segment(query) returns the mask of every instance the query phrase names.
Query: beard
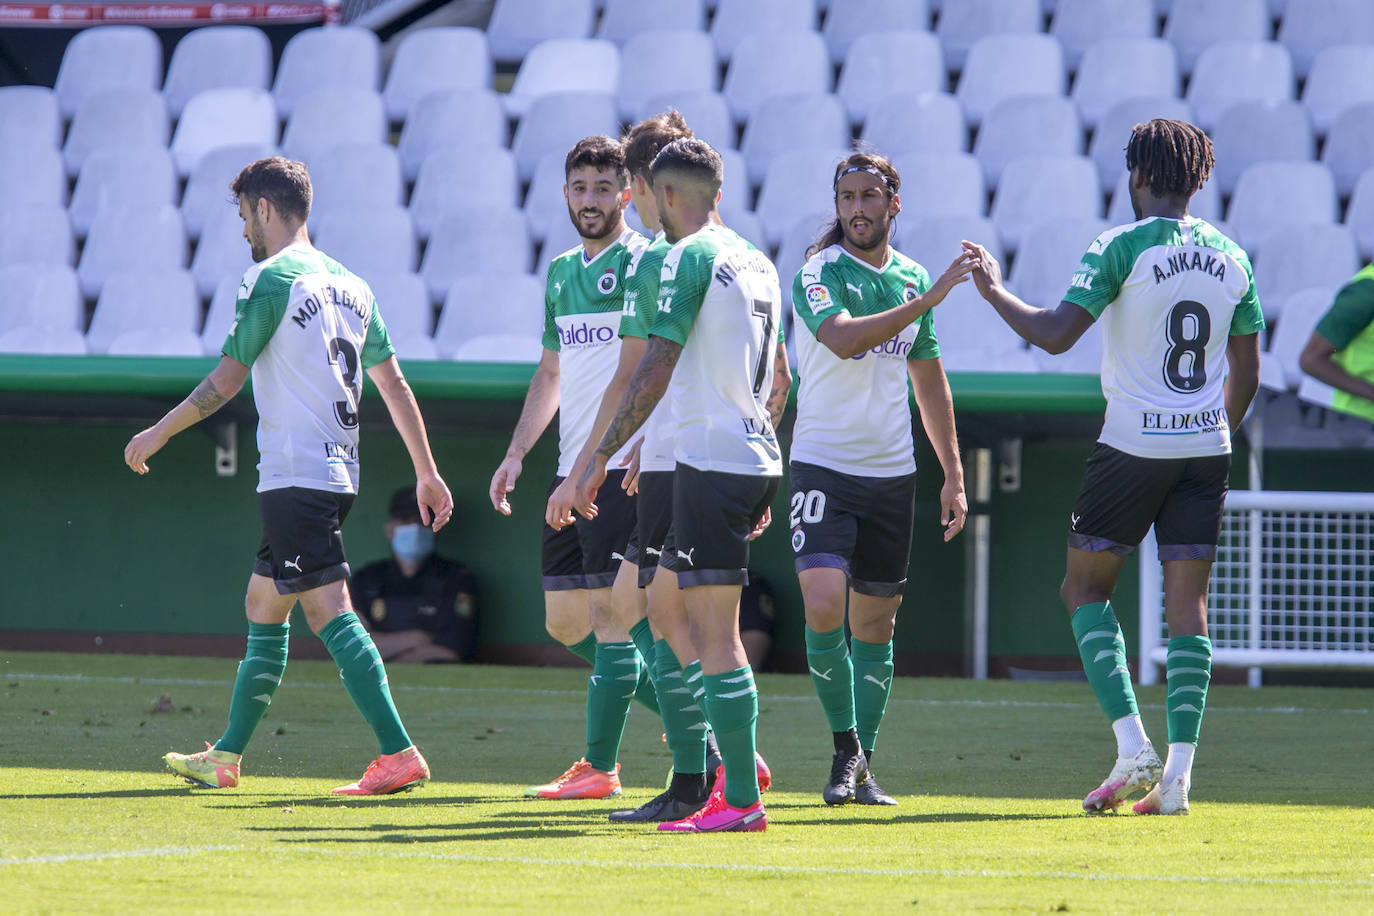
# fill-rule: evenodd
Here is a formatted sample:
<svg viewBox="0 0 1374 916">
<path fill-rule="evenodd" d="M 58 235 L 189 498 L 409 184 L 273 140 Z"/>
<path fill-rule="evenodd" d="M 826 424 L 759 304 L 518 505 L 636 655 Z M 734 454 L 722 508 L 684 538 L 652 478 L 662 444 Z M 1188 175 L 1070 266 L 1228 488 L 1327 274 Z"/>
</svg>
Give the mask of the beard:
<svg viewBox="0 0 1374 916">
<path fill-rule="evenodd" d="M 849 223 L 839 223 L 843 235 L 847 243 L 860 250 L 868 251 L 879 247 L 888 239 L 891 223 L 889 219 L 881 222 L 870 220 L 870 235 L 866 238 L 856 237 L 852 232 Z"/>
<path fill-rule="evenodd" d="M 615 229 L 615 222 L 612 214 L 601 211 L 595 211 L 601 222 L 600 229 L 594 231 L 588 228 L 584 220 L 584 211 L 575 211 L 569 207 L 569 217 L 581 237 L 590 240 L 598 240 L 606 237 Z"/>
</svg>

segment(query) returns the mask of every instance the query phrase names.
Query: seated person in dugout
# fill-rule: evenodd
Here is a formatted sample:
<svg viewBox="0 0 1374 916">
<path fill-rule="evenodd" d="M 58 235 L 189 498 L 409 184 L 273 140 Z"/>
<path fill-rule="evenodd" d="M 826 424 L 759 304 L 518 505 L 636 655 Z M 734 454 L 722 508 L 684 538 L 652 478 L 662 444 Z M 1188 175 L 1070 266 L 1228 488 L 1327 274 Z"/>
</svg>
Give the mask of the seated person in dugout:
<svg viewBox="0 0 1374 916">
<path fill-rule="evenodd" d="M 383 528 L 393 552 L 390 558 L 373 562 L 354 574 L 348 585 L 354 601 L 385 662 L 416 663 L 471 662 L 476 650 L 477 621 L 474 577 L 464 565 L 434 554 L 434 532 L 421 521 L 413 487 L 406 487 L 394 492 Z"/>
</svg>

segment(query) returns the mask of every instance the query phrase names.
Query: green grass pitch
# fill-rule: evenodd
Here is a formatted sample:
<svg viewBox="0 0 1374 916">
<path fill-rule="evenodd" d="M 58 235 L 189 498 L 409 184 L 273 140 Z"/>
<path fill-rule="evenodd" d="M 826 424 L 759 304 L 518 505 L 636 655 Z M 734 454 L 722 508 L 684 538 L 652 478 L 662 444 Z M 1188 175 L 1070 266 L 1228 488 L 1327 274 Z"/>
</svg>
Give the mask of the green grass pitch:
<svg viewBox="0 0 1374 916">
<path fill-rule="evenodd" d="M 644 708 L 633 708 L 622 751 L 623 798 L 594 802 L 525 800 L 522 789 L 560 773 L 582 750 L 585 671 L 486 667 L 392 667 L 391 685 L 409 730 L 430 760 L 436 779 L 412 794 L 344 800 L 328 790 L 360 775 L 376 746 L 328 663 L 294 661 L 248 753 L 238 790 L 195 790 L 162 769 L 161 753 L 197 749 L 222 730 L 235 660 L 5 653 L 0 665 L 0 911 L 21 913 L 260 912 L 360 913 L 478 911 L 582 913 L 763 912 L 1367 913 L 1374 909 L 1374 714 L 1369 690 L 1214 687 L 1209 698 L 1189 817 L 1085 816 L 1079 799 L 1108 772 L 1114 751 L 1110 731 L 1085 684 L 897 679 L 874 766 L 899 808 L 826 808 L 819 800 L 831 753 L 823 716 L 805 677 L 761 675 L 759 744 L 775 773 L 764 834 L 684 836 L 607 823 L 606 811 L 646 801 L 662 787 L 669 761 L 658 723 Z M 1139 690 L 1145 722 L 1162 753 L 1165 739 L 1162 687 Z M 163 693 L 171 697 L 171 711 L 152 711 Z"/>
</svg>

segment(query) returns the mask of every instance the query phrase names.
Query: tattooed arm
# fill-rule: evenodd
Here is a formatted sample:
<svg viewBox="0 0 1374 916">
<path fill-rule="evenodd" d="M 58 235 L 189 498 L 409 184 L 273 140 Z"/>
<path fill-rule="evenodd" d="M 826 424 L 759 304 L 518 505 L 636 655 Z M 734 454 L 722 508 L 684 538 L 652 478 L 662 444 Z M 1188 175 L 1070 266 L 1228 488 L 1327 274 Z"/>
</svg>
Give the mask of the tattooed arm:
<svg viewBox="0 0 1374 916">
<path fill-rule="evenodd" d="M 606 468 L 610 458 L 626 444 L 647 419 L 666 391 L 676 364 L 682 352 L 682 345 L 663 337 L 651 336 L 644 354 L 628 384 L 617 411 L 578 482 L 574 507 L 586 517 L 595 517 L 595 495 L 606 475 Z"/>
<path fill-rule="evenodd" d="M 213 414 L 238 393 L 249 373 L 249 367 L 224 355 L 219 364 L 193 391 L 185 400 L 166 414 L 158 423 L 134 436 L 127 445 L 124 454 L 126 463 L 135 473 L 144 474 L 148 472 L 147 460 L 164 446 L 171 437 Z"/>
<path fill-rule="evenodd" d="M 765 405 L 775 432 L 780 424 L 787 402 L 793 380 L 785 344 L 781 341 L 777 343 L 774 365 L 774 375 L 773 386 Z"/>
</svg>

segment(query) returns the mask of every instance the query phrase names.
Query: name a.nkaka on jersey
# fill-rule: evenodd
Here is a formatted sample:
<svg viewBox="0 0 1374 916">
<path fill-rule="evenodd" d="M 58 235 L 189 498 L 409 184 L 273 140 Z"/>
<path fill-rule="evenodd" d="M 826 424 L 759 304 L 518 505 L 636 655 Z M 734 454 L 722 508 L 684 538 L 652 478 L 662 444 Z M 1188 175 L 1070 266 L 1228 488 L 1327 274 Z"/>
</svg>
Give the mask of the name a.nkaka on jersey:
<svg viewBox="0 0 1374 916">
<path fill-rule="evenodd" d="M 369 319 L 368 307 L 346 290 L 341 291 L 331 285 L 324 287 L 321 295 L 329 298 L 332 305 L 352 312 L 365 321 Z M 291 319 L 298 327 L 305 328 L 313 317 L 318 314 L 324 303 L 313 294 L 306 298 L 302 305 Z"/>
<path fill-rule="evenodd" d="M 1200 251 L 1184 252 L 1168 257 L 1164 265 L 1167 270 L 1157 264 L 1153 266 L 1153 276 L 1156 285 L 1185 271 L 1201 271 L 1220 281 L 1225 280 L 1225 259 L 1210 255 L 1204 256 Z"/>
</svg>

